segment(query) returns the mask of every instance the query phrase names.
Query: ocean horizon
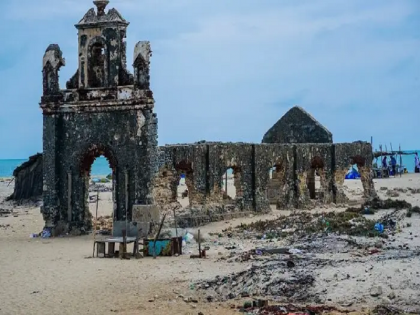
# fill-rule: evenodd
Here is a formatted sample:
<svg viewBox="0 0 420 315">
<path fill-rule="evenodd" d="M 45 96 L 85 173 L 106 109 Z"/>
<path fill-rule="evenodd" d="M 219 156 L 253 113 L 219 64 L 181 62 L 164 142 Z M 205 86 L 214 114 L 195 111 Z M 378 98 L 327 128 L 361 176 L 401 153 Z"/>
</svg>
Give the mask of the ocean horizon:
<svg viewBox="0 0 420 315">
<path fill-rule="evenodd" d="M 14 169 L 19 166 L 25 162 L 29 159 L 0 159 L 0 177 L 12 177 Z M 111 169 L 110 168 L 108 162 L 105 157 L 101 156 L 95 160 L 92 166 L 92 170 L 91 174 L 93 177 L 98 176 L 105 176 L 111 173 Z M 414 173 L 414 155 L 402 155 L 402 163 L 409 173 Z M 407 150 L 406 152 L 416 152 L 420 150 Z M 400 164 L 399 155 L 397 159 L 397 164 Z M 379 158 L 377 163 L 380 163 Z M 374 159 L 373 163 L 377 162 Z"/>
</svg>

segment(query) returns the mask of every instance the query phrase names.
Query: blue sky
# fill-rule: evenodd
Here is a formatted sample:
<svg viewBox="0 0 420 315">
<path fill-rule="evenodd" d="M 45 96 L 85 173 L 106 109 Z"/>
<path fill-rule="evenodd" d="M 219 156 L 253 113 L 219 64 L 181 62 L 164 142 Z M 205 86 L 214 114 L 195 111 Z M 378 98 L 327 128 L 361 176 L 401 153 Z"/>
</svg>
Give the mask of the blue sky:
<svg viewBox="0 0 420 315">
<path fill-rule="evenodd" d="M 128 64 L 131 69 L 134 46 L 138 40 L 150 40 L 152 45 L 151 78 L 159 121 L 159 144 L 182 143 L 206 140 L 260 142 L 264 133 L 293 105 L 301 105 L 331 131 L 335 142 L 349 142 L 374 138 L 374 145 L 392 143 L 395 149 L 400 142 L 404 149 L 420 148 L 420 134 L 416 134 L 420 107 L 420 1 L 416 0 L 227 0 L 112 0 L 107 9 L 114 7 L 131 23 L 128 30 Z M 42 150 L 42 115 L 38 105 L 42 91 L 42 55 L 50 43 L 59 43 L 67 63 L 60 71 L 61 87 L 74 73 L 77 66 L 77 31 L 74 26 L 93 5 L 91 0 L 2 0 L 0 6 L 2 44 L 0 48 L 0 111 L 0 158 L 23 158 Z"/>
</svg>

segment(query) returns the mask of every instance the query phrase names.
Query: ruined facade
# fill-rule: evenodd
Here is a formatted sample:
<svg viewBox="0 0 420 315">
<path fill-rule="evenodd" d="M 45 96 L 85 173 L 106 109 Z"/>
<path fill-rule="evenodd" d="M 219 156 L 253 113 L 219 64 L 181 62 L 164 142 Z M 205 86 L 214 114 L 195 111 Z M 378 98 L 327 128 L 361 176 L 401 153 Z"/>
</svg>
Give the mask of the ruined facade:
<svg viewBox="0 0 420 315">
<path fill-rule="evenodd" d="M 149 62 L 151 51 L 149 42 L 140 42 L 136 45 L 134 53 L 134 75 L 129 72 L 126 65 L 126 31 L 129 23 L 114 9 L 104 12 L 109 1 L 94 1 L 98 10 L 90 9 L 76 26 L 78 33 L 79 55 L 78 68 L 73 77 L 67 82 L 66 89 L 59 89 L 58 70 L 66 64 L 59 46 L 55 44 L 48 47 L 43 58 L 43 94 L 40 105 L 43 112 L 43 168 L 44 178 L 43 193 L 44 203 L 42 211 L 47 227 L 60 226 L 60 230 L 78 230 L 82 232 L 90 229 L 91 221 L 87 205 L 88 193 L 88 183 L 91 166 L 95 158 L 103 154 L 109 161 L 115 183 L 114 218 L 119 221 L 131 216 L 131 205 L 135 203 L 146 204 L 152 203 L 151 179 L 154 175 L 153 161 L 157 152 L 157 118 L 153 112 L 154 100 L 149 87 Z"/>
<path fill-rule="evenodd" d="M 132 206 L 158 204 L 163 210 L 177 208 L 177 187 L 180 176 L 184 176 L 188 190 L 190 217 L 208 217 L 202 223 L 228 213 L 266 212 L 270 210 L 270 204 L 276 204 L 277 208 L 310 208 L 319 203 L 341 203 L 347 201 L 342 188 L 345 174 L 351 164 L 357 164 L 361 173 L 366 198 L 374 194 L 373 185 L 370 173 L 372 149 L 370 144 L 364 142 L 332 144 L 332 134 L 301 108 L 295 107 L 270 129 L 264 137 L 263 144 L 231 143 L 203 143 L 157 147 L 157 117 L 153 112 L 154 100 L 150 87 L 149 62 L 151 51 L 149 42 L 139 42 L 135 47 L 132 75 L 126 67 L 126 31 L 129 23 L 114 9 L 104 12 L 109 0 L 94 1 L 97 10 L 91 8 L 77 25 L 79 41 L 79 61 L 77 70 L 64 89 L 59 88 L 58 70 L 66 64 L 59 46 L 54 44 L 48 47 L 43 58 L 43 95 L 40 103 L 43 113 L 43 174 L 44 178 L 43 189 L 44 204 L 42 210 L 46 226 L 58 230 L 82 232 L 91 229 L 91 220 L 88 205 L 88 183 L 91 166 L 95 158 L 103 154 L 108 160 L 113 173 L 114 189 L 114 220 L 132 220 Z M 236 198 L 229 198 L 223 190 L 222 176 L 228 168 L 232 169 Z M 320 178 L 318 190 L 315 186 L 315 175 Z"/>
</svg>

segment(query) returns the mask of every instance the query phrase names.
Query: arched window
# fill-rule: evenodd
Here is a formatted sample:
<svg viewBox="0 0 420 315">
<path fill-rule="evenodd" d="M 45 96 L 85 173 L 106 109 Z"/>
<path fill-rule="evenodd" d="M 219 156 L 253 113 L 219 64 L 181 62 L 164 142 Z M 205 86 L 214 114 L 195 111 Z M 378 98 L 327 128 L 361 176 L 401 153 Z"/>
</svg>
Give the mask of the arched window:
<svg viewBox="0 0 420 315">
<path fill-rule="evenodd" d="M 105 43 L 103 39 L 94 39 L 93 43 L 89 46 L 88 57 L 88 83 L 89 87 L 95 88 L 100 87 L 105 87 L 107 83 L 107 51 Z"/>
</svg>

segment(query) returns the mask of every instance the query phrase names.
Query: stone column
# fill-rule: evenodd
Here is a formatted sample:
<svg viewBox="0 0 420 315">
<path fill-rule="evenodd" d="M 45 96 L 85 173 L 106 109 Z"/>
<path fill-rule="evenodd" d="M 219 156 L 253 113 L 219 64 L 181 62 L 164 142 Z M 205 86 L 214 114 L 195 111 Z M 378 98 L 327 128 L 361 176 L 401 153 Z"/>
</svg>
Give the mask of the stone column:
<svg viewBox="0 0 420 315">
<path fill-rule="evenodd" d="M 57 222 L 55 222 L 59 210 L 58 209 L 59 205 L 57 191 L 57 176 L 58 170 L 56 170 L 56 153 L 57 155 L 56 146 L 56 117 L 44 115 L 43 118 L 43 182 L 44 180 L 43 189 L 43 206 L 41 209 L 45 223 L 45 227 L 54 228 Z"/>
<path fill-rule="evenodd" d="M 372 172 L 371 173 L 371 168 L 367 166 L 358 166 L 359 174 L 360 174 L 363 187 L 364 191 L 364 197 L 367 198 L 373 198 L 377 196 L 377 194 L 374 186 Z"/>
</svg>

